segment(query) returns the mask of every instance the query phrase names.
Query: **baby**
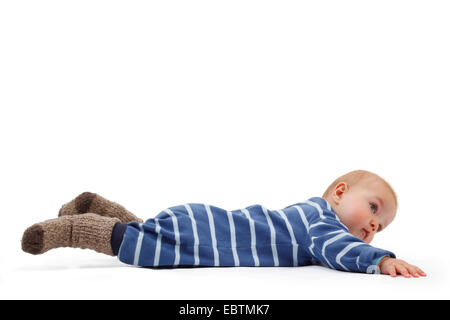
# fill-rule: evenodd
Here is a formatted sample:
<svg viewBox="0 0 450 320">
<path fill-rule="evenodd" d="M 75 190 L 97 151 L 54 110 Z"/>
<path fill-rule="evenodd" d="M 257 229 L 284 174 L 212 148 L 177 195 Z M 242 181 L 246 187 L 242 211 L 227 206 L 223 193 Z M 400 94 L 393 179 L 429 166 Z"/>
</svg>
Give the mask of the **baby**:
<svg viewBox="0 0 450 320">
<path fill-rule="evenodd" d="M 385 229 L 394 219 L 397 209 L 397 196 L 388 183 L 376 174 L 362 170 L 356 170 L 341 176 L 332 183 L 321 197 L 313 197 L 303 202 L 294 204 L 279 210 L 270 210 L 260 205 L 252 205 L 245 208 L 231 211 L 207 204 L 189 203 L 168 208 L 144 222 L 122 206 L 93 193 L 83 193 L 60 208 L 59 217 L 32 225 L 23 233 L 22 250 L 32 254 L 41 254 L 51 249 L 61 247 L 86 248 L 105 254 L 118 257 L 120 261 L 131 265 L 147 267 L 208 266 L 299 266 L 319 264 L 338 270 L 358 272 L 388 274 L 394 277 L 400 274 L 406 277 L 427 276 L 421 269 L 402 260 L 397 259 L 394 253 L 368 245 L 377 233 Z"/>
</svg>

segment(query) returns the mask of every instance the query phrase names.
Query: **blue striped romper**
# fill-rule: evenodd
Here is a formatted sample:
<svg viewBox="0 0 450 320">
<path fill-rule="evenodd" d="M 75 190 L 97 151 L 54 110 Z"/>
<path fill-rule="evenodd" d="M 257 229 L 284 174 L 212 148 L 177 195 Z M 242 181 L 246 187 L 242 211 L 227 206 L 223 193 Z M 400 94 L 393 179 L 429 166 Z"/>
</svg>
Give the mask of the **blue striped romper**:
<svg viewBox="0 0 450 320">
<path fill-rule="evenodd" d="M 199 203 L 189 203 L 168 208 L 143 223 L 131 222 L 127 224 L 118 255 L 119 260 L 127 264 L 144 267 L 175 266 L 256 266 L 278 266 L 282 267 L 321 264 L 333 269 L 356 272 L 379 273 L 378 261 L 385 256 L 396 257 L 392 252 L 373 247 L 349 233 L 348 229 L 339 219 L 327 201 L 320 197 L 313 197 L 304 202 L 291 205 L 279 210 L 270 210 L 259 204 L 249 206 L 245 208 L 230 211 L 211 205 Z"/>
</svg>

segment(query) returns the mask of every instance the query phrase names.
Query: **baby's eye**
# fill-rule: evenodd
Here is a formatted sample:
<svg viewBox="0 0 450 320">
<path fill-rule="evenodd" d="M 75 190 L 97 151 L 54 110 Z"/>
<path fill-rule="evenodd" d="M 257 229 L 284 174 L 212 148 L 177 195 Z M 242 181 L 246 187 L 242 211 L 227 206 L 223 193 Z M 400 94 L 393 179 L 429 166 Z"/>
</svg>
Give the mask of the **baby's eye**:
<svg viewBox="0 0 450 320">
<path fill-rule="evenodd" d="M 377 205 L 373 203 L 370 203 L 371 210 L 372 210 L 374 214 L 377 210 Z"/>
</svg>

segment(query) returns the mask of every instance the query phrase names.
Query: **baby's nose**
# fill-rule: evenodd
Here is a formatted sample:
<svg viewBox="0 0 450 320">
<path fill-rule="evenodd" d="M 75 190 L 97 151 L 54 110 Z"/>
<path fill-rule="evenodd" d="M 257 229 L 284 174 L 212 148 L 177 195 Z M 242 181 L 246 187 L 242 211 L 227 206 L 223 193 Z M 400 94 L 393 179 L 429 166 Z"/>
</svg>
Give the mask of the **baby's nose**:
<svg viewBox="0 0 450 320">
<path fill-rule="evenodd" d="M 377 231 L 378 226 L 378 222 L 374 220 L 373 219 L 370 223 L 370 228 L 371 226 L 372 231 L 375 231 L 373 232 Z"/>
</svg>

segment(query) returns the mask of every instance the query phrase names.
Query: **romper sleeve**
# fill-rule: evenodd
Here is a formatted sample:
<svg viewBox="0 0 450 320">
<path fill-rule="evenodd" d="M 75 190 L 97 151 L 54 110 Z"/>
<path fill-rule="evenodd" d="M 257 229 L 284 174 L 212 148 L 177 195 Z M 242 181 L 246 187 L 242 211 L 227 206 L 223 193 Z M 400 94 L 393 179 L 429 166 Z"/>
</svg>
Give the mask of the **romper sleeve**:
<svg viewBox="0 0 450 320">
<path fill-rule="evenodd" d="M 319 261 L 326 266 L 338 270 L 367 273 L 381 273 L 377 264 L 383 257 L 388 256 L 395 258 L 395 254 L 389 251 L 374 247 L 368 244 L 351 234 L 345 226 L 338 220 L 328 217 L 322 217 L 322 219 L 318 219 L 309 225 L 309 233 L 308 231 L 310 245 L 309 250 L 313 258 Z"/>
</svg>

